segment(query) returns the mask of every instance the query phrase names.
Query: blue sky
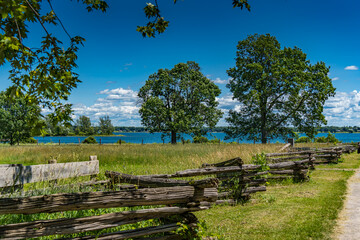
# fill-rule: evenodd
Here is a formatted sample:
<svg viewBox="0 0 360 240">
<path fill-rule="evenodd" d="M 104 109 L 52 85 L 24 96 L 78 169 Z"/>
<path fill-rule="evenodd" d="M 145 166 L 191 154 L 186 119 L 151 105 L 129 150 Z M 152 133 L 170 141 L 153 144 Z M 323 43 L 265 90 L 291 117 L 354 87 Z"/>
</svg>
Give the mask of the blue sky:
<svg viewBox="0 0 360 240">
<path fill-rule="evenodd" d="M 144 38 L 136 30 L 136 25 L 144 25 L 146 21 L 142 10 L 146 3 L 153 0 L 141 1 L 108 0 L 110 7 L 106 13 L 96 12 L 88 13 L 83 6 L 75 1 L 53 1 L 53 7 L 71 35 L 79 35 L 86 38 L 85 46 L 79 52 L 77 72 L 83 82 L 73 92 L 69 100 L 74 106 L 75 117 L 83 114 L 91 117 L 94 124 L 100 116 L 109 115 L 115 125 L 140 125 L 136 93 L 150 75 L 160 68 L 172 68 L 175 64 L 190 60 L 199 63 L 203 73 L 213 80 L 223 91 L 219 99 L 220 107 L 224 112 L 237 106 L 225 86 L 228 79 L 226 70 L 235 65 L 236 43 L 254 33 L 264 34 L 269 33 L 277 38 L 282 46 L 292 47 L 297 46 L 305 52 L 312 63 L 323 61 L 331 67 L 330 75 L 337 90 L 336 96 L 327 101 L 324 113 L 328 121 L 328 125 L 360 125 L 360 44 L 360 1 L 356 0 L 337 1 L 333 0 L 250 0 L 251 12 L 232 8 L 232 0 L 183 0 L 174 5 L 172 0 L 159 0 L 159 5 L 164 17 L 171 22 L 166 32 L 154 39 Z M 0 91 L 10 85 L 7 77 L 8 66 L 0 66 Z M 34 46 L 43 33 L 39 26 L 33 26 L 28 43 Z M 60 28 L 54 28 L 52 32 L 67 39 Z M 223 119 L 218 125 L 225 125 Z"/>
</svg>

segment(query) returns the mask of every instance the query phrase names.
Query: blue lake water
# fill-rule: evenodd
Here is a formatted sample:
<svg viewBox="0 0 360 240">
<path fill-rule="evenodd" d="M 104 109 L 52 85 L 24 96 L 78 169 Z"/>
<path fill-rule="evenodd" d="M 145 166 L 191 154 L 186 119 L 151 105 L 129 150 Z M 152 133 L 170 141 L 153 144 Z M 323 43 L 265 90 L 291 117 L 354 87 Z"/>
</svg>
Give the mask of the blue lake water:
<svg viewBox="0 0 360 240">
<path fill-rule="evenodd" d="M 151 143 L 163 143 L 163 140 L 161 138 L 162 133 L 155 133 L 151 134 L 146 132 L 138 132 L 134 133 L 115 133 L 120 136 L 113 136 L 103 137 L 105 136 L 98 137 L 94 137 L 99 143 L 101 138 L 101 144 L 105 144 L 116 143 L 120 139 L 128 143 L 142 143 L 146 144 Z M 59 137 L 35 137 L 39 143 L 59 143 L 66 144 L 75 144 L 80 142 L 84 140 L 87 136 L 61 136 Z M 343 142 L 360 142 L 360 133 L 335 133 L 336 138 Z M 207 135 L 208 139 L 212 139 L 216 138 L 222 141 L 228 142 L 239 141 L 235 139 L 224 140 L 226 134 L 222 132 L 217 132 L 215 133 L 210 133 Z M 269 141 L 273 143 L 279 142 L 284 144 L 284 140 L 279 138 Z M 192 136 L 185 134 L 181 136 L 186 140 L 188 139 L 192 140 Z M 253 143 L 253 141 L 243 140 L 239 140 L 240 143 Z M 316 137 L 323 136 L 327 137 L 327 133 L 319 133 Z M 165 138 L 164 140 L 165 144 L 170 142 L 170 138 Z M 304 136 L 304 134 L 300 134 L 300 136 Z"/>
</svg>

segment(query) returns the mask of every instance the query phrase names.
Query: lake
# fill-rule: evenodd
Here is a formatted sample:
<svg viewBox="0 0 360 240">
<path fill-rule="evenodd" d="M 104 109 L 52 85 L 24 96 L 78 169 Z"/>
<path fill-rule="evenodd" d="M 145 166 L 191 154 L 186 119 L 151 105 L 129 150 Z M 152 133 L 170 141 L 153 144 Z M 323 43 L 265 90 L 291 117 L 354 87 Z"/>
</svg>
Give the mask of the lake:
<svg viewBox="0 0 360 240">
<path fill-rule="evenodd" d="M 96 140 L 104 144 L 111 144 L 115 143 L 120 139 L 128 143 L 135 143 L 139 144 L 143 142 L 144 144 L 153 143 L 163 143 L 161 137 L 162 133 L 153 133 L 153 134 L 145 132 L 136 132 L 132 133 L 114 133 L 119 136 L 107 136 L 95 137 Z M 49 136 L 45 137 L 34 137 L 40 143 L 56 143 L 60 142 L 66 144 L 75 144 L 80 142 L 84 140 L 87 136 L 62 136 L 58 137 Z M 343 142 L 360 142 L 360 133 L 335 133 L 336 138 Z M 214 133 L 210 133 L 207 135 L 208 139 L 214 139 L 215 137 L 220 140 L 226 142 L 230 142 L 237 141 L 237 139 L 224 140 L 225 133 L 221 132 Z M 271 140 L 271 143 L 275 143 L 277 142 L 284 143 L 284 139 L 277 139 Z M 183 134 L 182 136 L 185 140 L 192 139 L 191 135 Z M 253 143 L 253 141 L 244 140 L 240 140 L 239 143 Z M 327 136 L 327 133 L 320 133 L 315 136 Z M 169 143 L 171 138 L 165 138 L 165 143 Z M 304 136 L 304 134 L 300 134 L 300 136 Z"/>
</svg>

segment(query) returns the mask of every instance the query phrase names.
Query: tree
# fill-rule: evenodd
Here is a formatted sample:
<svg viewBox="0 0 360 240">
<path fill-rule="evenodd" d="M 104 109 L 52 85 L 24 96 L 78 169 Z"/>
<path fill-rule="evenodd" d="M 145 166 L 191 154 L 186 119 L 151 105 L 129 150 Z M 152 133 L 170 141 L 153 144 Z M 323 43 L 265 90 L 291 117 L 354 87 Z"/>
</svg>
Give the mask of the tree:
<svg viewBox="0 0 360 240">
<path fill-rule="evenodd" d="M 75 132 L 76 134 L 85 135 L 92 135 L 94 134 L 94 130 L 92 126 L 91 127 L 91 122 L 89 117 L 82 115 L 77 119 L 76 124 Z"/>
<path fill-rule="evenodd" d="M 54 121 L 51 117 L 51 115 L 48 115 L 44 117 L 45 123 L 45 135 L 50 136 L 66 136 L 70 134 L 71 132 L 70 125 L 60 122 Z"/>
<path fill-rule="evenodd" d="M 109 116 L 106 116 L 102 118 L 99 118 L 99 122 L 100 134 L 105 135 L 109 135 L 113 134 L 114 130 L 115 130 L 113 125 L 112 124 L 110 119 Z"/>
<path fill-rule="evenodd" d="M 83 43 L 85 39 L 79 36 L 71 36 L 56 14 L 51 0 L 6 0 L 0 2 L 0 66 L 8 62 L 11 66 L 9 78 L 12 84 L 9 88 L 9 97 L 15 98 L 20 95 L 26 98 L 26 102 L 31 102 L 53 110 L 51 114 L 54 120 L 71 122 L 71 104 L 65 103 L 72 90 L 81 82 L 78 75 L 74 70 L 77 67 L 76 62 L 78 49 Z M 164 19 L 160 13 L 160 9 L 157 0 L 154 0 L 154 4 L 147 3 L 144 9 L 145 16 L 150 20 L 145 26 L 138 26 L 137 29 L 143 36 L 152 37 L 165 31 L 168 26 L 169 22 Z M 26 45 L 26 41 L 34 23 L 40 25 L 44 32 L 41 43 L 37 45 L 31 46 Z M 108 7 L 107 1 L 103 0 L 76 0 L 84 5 L 88 11 L 99 10 L 105 12 Z M 247 0 L 233 0 L 233 7 L 245 8 L 250 10 L 250 6 Z M 69 40 L 62 41 L 51 31 L 57 27 L 62 29 Z M 174 4 L 178 1 L 174 0 Z"/>
<path fill-rule="evenodd" d="M 175 144 L 179 133 L 185 133 L 197 135 L 201 135 L 204 125 L 213 128 L 222 116 L 222 112 L 216 108 L 218 105 L 216 98 L 221 92 L 218 87 L 200 72 L 200 68 L 198 64 L 194 62 L 176 64 L 173 69 L 159 69 L 157 73 L 150 75 L 144 86 L 140 90 L 138 95 L 142 102 L 139 112 L 142 120 L 142 124 L 147 127 L 151 133 L 159 131 L 171 135 L 171 143 Z"/>
<path fill-rule="evenodd" d="M 316 129 L 326 122 L 323 112 L 323 105 L 328 98 L 336 94 L 331 80 L 328 76 L 329 68 L 322 61 L 312 65 L 304 53 L 298 47 L 281 49 L 279 43 L 275 37 L 268 35 L 259 35 L 255 34 L 238 43 L 237 50 L 236 66 L 227 71 L 228 75 L 232 78 L 227 86 L 233 94 L 233 98 L 239 101 L 240 110 L 229 110 L 229 115 L 226 119 L 230 127 L 226 131 L 228 138 L 261 139 L 261 143 L 266 143 L 268 139 L 291 136 L 294 134 L 289 126 L 297 127 L 298 131 L 306 133 L 312 139 L 316 133 Z"/>
<path fill-rule="evenodd" d="M 41 110 L 39 106 L 33 103 L 29 103 L 25 98 L 21 98 L 19 97 L 14 100 L 9 100 L 4 92 L 0 92 L 0 138 L 9 140 L 11 145 L 25 141 L 32 136 L 39 133 L 37 130 L 42 128 L 44 124 L 41 120 L 40 117 Z"/>
</svg>

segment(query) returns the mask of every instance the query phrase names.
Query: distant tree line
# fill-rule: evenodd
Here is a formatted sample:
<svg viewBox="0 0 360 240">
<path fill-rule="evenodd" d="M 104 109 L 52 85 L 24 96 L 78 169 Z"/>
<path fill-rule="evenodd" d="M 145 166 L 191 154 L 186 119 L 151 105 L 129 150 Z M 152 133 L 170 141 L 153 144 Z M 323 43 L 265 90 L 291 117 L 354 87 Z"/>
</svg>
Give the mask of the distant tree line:
<svg viewBox="0 0 360 240">
<path fill-rule="evenodd" d="M 43 135 L 48 136 L 68 136 L 75 135 L 80 136 L 103 135 L 111 135 L 114 133 L 115 129 L 113 125 L 109 116 L 100 117 L 98 122 L 98 126 L 94 126 L 91 122 L 91 120 L 89 117 L 82 115 L 77 119 L 73 125 L 69 124 L 53 122 L 47 115 L 45 118 L 45 126 Z"/>
</svg>

